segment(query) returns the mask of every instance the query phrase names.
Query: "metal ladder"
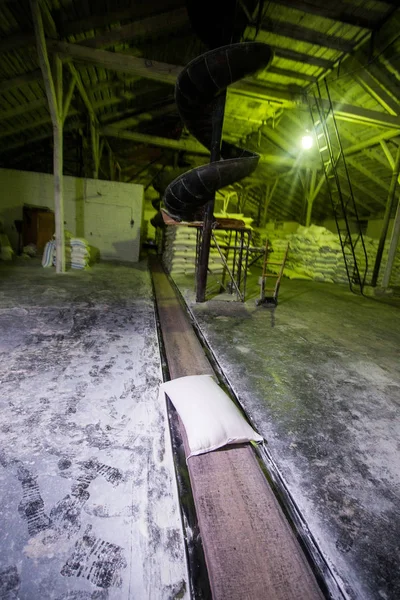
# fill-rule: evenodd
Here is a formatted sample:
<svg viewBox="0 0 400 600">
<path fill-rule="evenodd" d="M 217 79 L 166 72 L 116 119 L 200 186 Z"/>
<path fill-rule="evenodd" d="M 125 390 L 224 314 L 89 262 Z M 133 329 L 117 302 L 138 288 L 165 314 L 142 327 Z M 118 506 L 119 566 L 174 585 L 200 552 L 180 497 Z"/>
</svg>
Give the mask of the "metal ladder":
<svg viewBox="0 0 400 600">
<path fill-rule="evenodd" d="M 322 97 L 320 84 L 317 83 L 312 94 L 307 95 L 309 108 L 313 124 L 324 172 L 341 246 L 347 275 L 351 291 L 357 293 L 362 293 L 365 284 L 368 267 L 368 258 L 363 238 L 355 200 L 339 134 L 327 81 L 324 79 L 327 98 Z M 356 249 L 357 244 L 365 261 L 365 267 L 357 263 Z M 350 220 L 356 224 L 356 232 L 352 231 Z"/>
</svg>

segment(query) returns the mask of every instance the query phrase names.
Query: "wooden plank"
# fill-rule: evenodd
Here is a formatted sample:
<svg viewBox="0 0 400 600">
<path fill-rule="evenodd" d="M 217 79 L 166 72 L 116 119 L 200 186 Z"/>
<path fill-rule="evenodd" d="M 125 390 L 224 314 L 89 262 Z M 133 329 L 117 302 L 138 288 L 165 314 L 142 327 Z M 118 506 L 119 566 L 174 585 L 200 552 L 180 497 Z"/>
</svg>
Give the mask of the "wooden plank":
<svg viewBox="0 0 400 600">
<path fill-rule="evenodd" d="M 194 457 L 188 459 L 188 467 L 211 587 L 213 600 L 250 600 L 265 598 L 269 600 L 322 600 L 322 595 L 294 534 L 271 490 L 249 445 L 239 445 Z M 158 262 L 153 261 L 151 266 L 160 321 L 169 371 L 172 379 L 189 375 L 212 374 L 212 369 L 186 315 L 182 310 L 171 286 Z M 184 437 L 186 454 L 188 454 L 187 442 Z"/>
</svg>

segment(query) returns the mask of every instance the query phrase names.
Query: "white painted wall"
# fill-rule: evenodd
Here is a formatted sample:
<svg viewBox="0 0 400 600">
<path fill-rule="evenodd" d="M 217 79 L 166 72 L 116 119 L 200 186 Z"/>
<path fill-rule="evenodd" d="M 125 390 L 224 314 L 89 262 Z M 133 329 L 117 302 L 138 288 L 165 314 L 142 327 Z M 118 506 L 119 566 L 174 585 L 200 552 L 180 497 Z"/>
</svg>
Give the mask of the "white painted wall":
<svg viewBox="0 0 400 600">
<path fill-rule="evenodd" d="M 101 258 L 135 262 L 139 260 L 141 226 L 143 214 L 143 186 L 136 184 L 77 178 L 64 176 L 64 217 L 65 227 L 75 235 L 86 238 L 91 245 L 99 249 Z M 14 219 L 22 219 L 22 206 L 26 204 L 54 209 L 53 175 L 48 174 L 0 169 L 0 218 L 13 247 L 17 247 L 17 233 L 14 226 Z"/>
</svg>

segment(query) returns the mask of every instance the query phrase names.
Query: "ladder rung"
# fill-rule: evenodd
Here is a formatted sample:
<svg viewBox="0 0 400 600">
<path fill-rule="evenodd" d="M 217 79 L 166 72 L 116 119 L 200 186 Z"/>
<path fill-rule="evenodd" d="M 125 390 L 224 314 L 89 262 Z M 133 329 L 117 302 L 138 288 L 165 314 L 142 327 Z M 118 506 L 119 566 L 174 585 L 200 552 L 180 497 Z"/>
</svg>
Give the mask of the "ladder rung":
<svg viewBox="0 0 400 600">
<path fill-rule="evenodd" d="M 326 146 L 320 148 L 320 152 L 323 152 L 327 150 L 328 148 L 327 144 Z"/>
<path fill-rule="evenodd" d="M 282 262 L 277 262 L 267 261 L 267 267 L 268 265 L 281 266 L 282 264 Z"/>
</svg>

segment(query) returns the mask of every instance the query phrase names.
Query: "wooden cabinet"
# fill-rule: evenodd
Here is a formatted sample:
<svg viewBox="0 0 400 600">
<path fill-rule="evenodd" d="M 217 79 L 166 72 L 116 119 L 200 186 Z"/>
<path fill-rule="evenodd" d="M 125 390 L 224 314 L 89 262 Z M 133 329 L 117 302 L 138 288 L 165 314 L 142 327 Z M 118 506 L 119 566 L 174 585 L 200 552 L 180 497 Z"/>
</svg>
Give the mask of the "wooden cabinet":
<svg viewBox="0 0 400 600">
<path fill-rule="evenodd" d="M 46 244 L 52 237 L 55 231 L 55 225 L 54 212 L 43 208 L 24 206 L 23 209 L 23 225 L 22 229 L 23 243 L 24 246 L 30 243 L 35 244 L 39 253 L 43 251 Z"/>
</svg>

